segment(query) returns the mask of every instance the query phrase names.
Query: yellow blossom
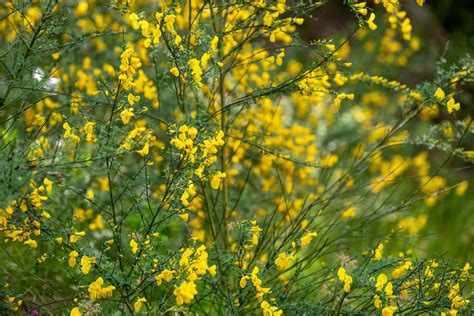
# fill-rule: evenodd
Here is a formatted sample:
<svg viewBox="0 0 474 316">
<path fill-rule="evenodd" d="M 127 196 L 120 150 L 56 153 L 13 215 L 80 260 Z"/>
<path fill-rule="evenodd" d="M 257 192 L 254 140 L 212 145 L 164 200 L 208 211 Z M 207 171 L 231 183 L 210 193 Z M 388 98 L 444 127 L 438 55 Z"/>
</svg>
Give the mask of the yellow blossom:
<svg viewBox="0 0 474 316">
<path fill-rule="evenodd" d="M 104 287 L 103 286 L 104 280 L 100 277 L 95 281 L 93 282 L 89 285 L 88 290 L 89 296 L 91 300 L 95 300 L 103 298 L 107 298 L 112 296 L 112 293 L 115 288 L 115 287 L 111 285 Z"/>
<path fill-rule="evenodd" d="M 130 14 L 129 18 L 132 25 L 132 27 L 134 30 L 138 30 L 140 26 L 139 22 L 139 18 L 137 14 L 133 13 L 131 14 Z"/>
<path fill-rule="evenodd" d="M 87 14 L 88 10 L 88 4 L 86 0 L 84 0 L 80 2 L 79 3 L 74 10 L 74 14 L 77 16 L 82 16 Z"/>
<path fill-rule="evenodd" d="M 51 192 L 53 187 L 53 183 L 52 181 L 45 177 L 43 180 L 43 182 L 46 188 L 46 192 L 50 193 Z"/>
<path fill-rule="evenodd" d="M 24 244 L 30 246 L 32 248 L 37 248 L 37 243 L 36 241 L 32 239 L 29 239 L 25 241 Z"/>
<path fill-rule="evenodd" d="M 161 284 L 163 280 L 168 283 L 174 278 L 174 273 L 176 272 L 168 269 L 164 269 L 159 275 L 155 276 L 155 280 L 157 283 L 157 285 L 161 285 Z"/>
<path fill-rule="evenodd" d="M 87 122 L 84 126 L 84 131 L 86 134 L 86 140 L 88 143 L 92 143 L 96 142 L 96 137 L 94 133 L 95 122 Z"/>
<path fill-rule="evenodd" d="M 147 302 L 146 298 L 142 297 L 143 298 L 138 298 L 135 302 L 133 306 L 134 306 L 134 311 L 138 313 L 140 311 L 142 304 Z"/>
<path fill-rule="evenodd" d="M 137 102 L 140 100 L 140 96 L 135 96 L 131 93 L 129 93 L 127 97 L 128 103 L 132 106 Z"/>
<path fill-rule="evenodd" d="M 367 19 L 367 23 L 369 27 L 369 29 L 373 31 L 377 29 L 377 25 L 374 22 L 375 18 L 375 14 L 373 13 L 371 13 L 368 20 Z"/>
<path fill-rule="evenodd" d="M 90 271 L 92 267 L 92 262 L 93 264 L 96 260 L 96 258 L 94 257 L 82 256 L 81 261 L 81 272 L 85 275 L 87 275 Z"/>
<path fill-rule="evenodd" d="M 341 215 L 341 216 L 343 219 L 354 218 L 356 217 L 356 208 L 353 206 L 351 206 L 345 210 Z"/>
<path fill-rule="evenodd" d="M 133 254 L 134 254 L 138 251 L 139 247 L 138 243 L 133 239 L 131 239 L 129 243 L 129 245 Z"/>
<path fill-rule="evenodd" d="M 85 236 L 87 234 L 83 231 L 79 231 L 81 232 L 75 232 L 70 236 L 69 241 L 72 243 L 76 243 L 80 238 Z"/>
<path fill-rule="evenodd" d="M 387 296 L 390 297 L 393 295 L 393 284 L 390 282 L 388 282 L 384 290 Z"/>
<path fill-rule="evenodd" d="M 176 298 L 176 302 L 178 305 L 189 304 L 193 299 L 196 294 L 197 294 L 196 285 L 194 282 L 190 281 L 183 281 L 178 287 L 177 286 L 173 292 L 173 293 Z"/>
<path fill-rule="evenodd" d="M 381 315 L 384 316 L 391 316 L 396 312 L 397 308 L 396 306 L 387 306 L 382 309 Z"/>
<path fill-rule="evenodd" d="M 317 233 L 315 232 L 308 232 L 308 233 L 304 235 L 301 239 L 301 246 L 304 247 L 310 243 L 314 237 L 317 237 Z"/>
<path fill-rule="evenodd" d="M 246 281 L 249 280 L 249 276 L 242 276 L 239 282 L 239 286 L 242 288 L 245 288 L 247 283 Z"/>
<path fill-rule="evenodd" d="M 383 243 L 379 243 L 376 249 L 375 248 L 374 260 L 377 261 L 382 259 L 382 256 L 384 247 Z"/>
<path fill-rule="evenodd" d="M 98 214 L 92 223 L 89 224 L 89 229 L 93 231 L 98 230 L 102 230 L 104 227 L 102 214 Z"/>
<path fill-rule="evenodd" d="M 348 293 L 350 291 L 352 282 L 353 280 L 351 276 L 347 274 L 346 273 L 345 269 L 342 267 L 340 267 L 337 273 L 338 279 L 344 283 L 344 287 L 343 288 L 344 292 Z"/>
<path fill-rule="evenodd" d="M 211 181 L 211 188 L 215 190 L 216 190 L 219 188 L 221 181 L 222 178 L 223 180 L 226 176 L 226 174 L 221 172 L 218 172 L 212 176 Z"/>
<path fill-rule="evenodd" d="M 149 144 L 150 143 L 146 142 L 143 147 L 142 149 L 137 151 L 138 154 L 143 157 L 147 155 L 148 155 L 149 151 Z"/>
<path fill-rule="evenodd" d="M 174 67 L 170 69 L 170 72 L 174 75 L 172 76 L 179 77 L 180 74 L 178 68 L 176 67 Z"/>
<path fill-rule="evenodd" d="M 293 259 L 293 256 L 289 255 L 288 255 L 284 252 L 279 254 L 275 261 L 275 263 L 280 270 L 282 270 L 289 266 L 291 263 Z"/>
<path fill-rule="evenodd" d="M 133 109 L 134 108 L 127 108 L 129 109 L 124 109 L 120 114 L 121 119 L 123 124 L 127 125 L 130 121 L 133 116 L 134 116 Z"/>
<path fill-rule="evenodd" d="M 445 97 L 445 93 L 439 86 L 435 92 L 434 96 L 440 101 L 442 101 Z"/>
<path fill-rule="evenodd" d="M 68 263 L 71 268 L 74 268 L 76 264 L 76 259 L 79 255 L 77 251 L 74 250 L 69 253 L 69 258 Z"/>
<path fill-rule="evenodd" d="M 382 291 L 384 285 L 387 283 L 388 279 L 386 275 L 382 273 L 383 274 L 378 275 L 375 286 L 377 291 L 380 292 Z"/>
<path fill-rule="evenodd" d="M 70 316 L 82 316 L 82 314 L 79 309 L 78 307 L 74 307 L 70 312 Z"/>
<path fill-rule="evenodd" d="M 283 315 L 283 311 L 278 308 L 277 306 L 273 306 L 269 303 L 266 301 L 262 301 L 260 305 L 261 308 L 263 312 L 263 316 L 279 316 Z"/>
<path fill-rule="evenodd" d="M 377 295 L 374 295 L 374 306 L 377 310 L 378 309 L 381 307 L 382 303 L 382 302 L 379 295 L 375 294 Z"/>
<path fill-rule="evenodd" d="M 465 180 L 458 184 L 457 188 L 456 186 L 456 192 L 455 190 L 456 195 L 461 196 L 463 196 L 468 188 L 469 184 L 467 180 Z"/>
<path fill-rule="evenodd" d="M 189 218 L 189 214 L 187 213 L 183 213 L 185 214 L 178 214 L 178 216 L 182 221 L 187 222 Z"/>
<path fill-rule="evenodd" d="M 454 98 L 451 97 L 448 101 L 447 104 L 448 113 L 452 113 L 454 111 L 458 111 L 460 108 L 460 104 L 455 102 Z"/>
</svg>

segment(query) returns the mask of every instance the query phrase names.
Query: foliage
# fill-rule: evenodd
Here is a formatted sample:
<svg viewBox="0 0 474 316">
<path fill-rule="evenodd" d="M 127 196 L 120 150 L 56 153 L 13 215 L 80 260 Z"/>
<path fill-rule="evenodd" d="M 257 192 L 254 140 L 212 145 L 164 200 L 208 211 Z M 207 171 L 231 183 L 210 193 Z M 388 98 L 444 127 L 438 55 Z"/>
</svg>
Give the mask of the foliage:
<svg viewBox="0 0 474 316">
<path fill-rule="evenodd" d="M 451 66 L 441 59 L 434 79 L 415 83 L 410 77 L 421 53 L 422 40 L 414 35 L 406 9 L 397 1 L 345 1 L 344 5 L 353 13 L 352 31 L 341 38 L 306 40 L 298 32 L 328 2 L 307 0 L 290 1 L 138 0 L 96 0 L 46 1 L 7 1 L 0 3 L 0 196 L 1 271 L 4 286 L 0 291 L 0 314 L 165 314 L 368 314 L 469 313 L 472 282 L 470 262 L 459 262 L 434 251 L 426 252 L 417 249 L 420 233 L 432 221 L 428 211 L 450 200 L 472 202 L 468 197 L 470 168 L 474 160 L 472 120 L 464 111 L 465 86 L 473 81 L 473 63 L 469 55 Z"/>
</svg>

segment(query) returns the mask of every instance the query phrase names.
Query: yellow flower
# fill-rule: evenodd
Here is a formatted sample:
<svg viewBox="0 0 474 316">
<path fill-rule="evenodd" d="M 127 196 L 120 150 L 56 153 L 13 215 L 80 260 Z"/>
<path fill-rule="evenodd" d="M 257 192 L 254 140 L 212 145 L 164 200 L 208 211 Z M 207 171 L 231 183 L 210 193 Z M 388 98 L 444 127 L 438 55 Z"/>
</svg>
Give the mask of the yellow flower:
<svg viewBox="0 0 474 316">
<path fill-rule="evenodd" d="M 95 123 L 93 122 L 87 122 L 84 126 L 84 131 L 86 134 L 86 141 L 89 143 L 94 143 L 96 140 L 96 136 L 95 138 L 94 131 Z"/>
<path fill-rule="evenodd" d="M 301 26 L 304 22 L 304 18 L 296 18 L 293 20 L 296 24 Z"/>
<path fill-rule="evenodd" d="M 451 97 L 447 103 L 447 105 L 448 113 L 452 113 L 454 111 L 458 111 L 460 108 L 460 103 L 456 103 L 454 99 L 454 98 Z"/>
<path fill-rule="evenodd" d="M 246 281 L 249 279 L 249 276 L 242 276 L 242 277 L 239 282 L 239 286 L 242 288 L 245 288 L 247 283 Z"/>
<path fill-rule="evenodd" d="M 382 243 L 379 243 L 379 244 L 375 250 L 374 258 L 372 258 L 376 261 L 378 261 L 382 259 L 382 257 L 384 246 Z"/>
<path fill-rule="evenodd" d="M 342 267 L 340 267 L 337 273 L 338 279 L 344 283 L 344 287 L 343 288 L 344 292 L 348 293 L 349 292 L 351 288 L 351 284 L 353 280 L 351 276 L 347 274 L 346 273 L 345 269 Z"/>
<path fill-rule="evenodd" d="M 353 206 L 351 206 L 345 210 L 341 215 L 341 216 L 343 219 L 354 218 L 356 217 L 356 208 Z"/>
<path fill-rule="evenodd" d="M 262 308 L 263 312 L 263 316 L 279 316 L 283 315 L 283 311 L 278 308 L 277 306 L 273 306 L 271 305 L 266 301 L 262 301 L 260 307 Z"/>
<path fill-rule="evenodd" d="M 93 263 L 97 260 L 95 259 L 97 258 L 93 257 L 82 256 L 81 261 L 81 272 L 85 275 L 87 275 L 90 271 L 92 267 L 92 263 Z"/>
<path fill-rule="evenodd" d="M 464 151 L 464 154 L 468 157 L 466 158 L 474 159 L 474 150 L 469 150 L 471 151 Z"/>
<path fill-rule="evenodd" d="M 374 305 L 376 309 L 379 309 L 381 306 L 382 302 L 379 296 L 380 295 L 375 294 L 377 295 L 374 295 Z"/>
<path fill-rule="evenodd" d="M 66 121 L 63 125 L 63 129 L 65 130 L 64 134 L 64 138 L 67 139 L 71 139 L 72 143 L 76 145 L 80 142 L 80 137 L 75 134 L 72 132 L 72 128 L 70 126 Z"/>
<path fill-rule="evenodd" d="M 137 14 L 133 13 L 131 14 L 130 14 L 129 18 L 132 25 L 132 27 L 134 30 L 138 30 L 140 26 L 139 22 L 139 18 Z"/>
<path fill-rule="evenodd" d="M 78 307 L 74 307 L 70 312 L 70 316 L 82 316 L 82 314 L 79 309 Z"/>
<path fill-rule="evenodd" d="M 282 270 L 286 268 L 286 267 L 290 265 L 293 259 L 293 256 L 285 254 L 284 252 L 279 254 L 275 261 L 275 263 L 280 270 Z"/>
<path fill-rule="evenodd" d="M 342 281 L 343 281 L 346 274 L 345 273 L 345 269 L 342 267 L 341 266 L 338 270 L 337 275 L 339 280 Z"/>
<path fill-rule="evenodd" d="M 339 108 L 341 104 L 341 103 L 344 99 L 353 100 L 354 100 L 355 95 L 353 94 L 339 93 L 335 98 L 333 102 L 335 106 Z"/>
<path fill-rule="evenodd" d="M 129 243 L 129 245 L 133 254 L 134 254 L 138 251 L 139 247 L 138 243 L 133 239 L 131 239 Z"/>
<path fill-rule="evenodd" d="M 172 31 L 174 28 L 174 23 L 176 19 L 176 16 L 172 14 L 171 14 L 164 16 L 165 24 L 165 25 L 168 31 Z"/>
<path fill-rule="evenodd" d="M 315 232 L 309 232 L 301 238 L 301 246 L 304 247 L 310 243 L 314 237 L 317 237 L 317 233 Z"/>
<path fill-rule="evenodd" d="M 180 200 L 185 208 L 186 207 L 189 205 L 188 197 L 189 199 L 189 193 L 186 191 L 184 191 L 180 198 Z"/>
<path fill-rule="evenodd" d="M 217 51 L 218 44 L 219 40 L 218 36 L 214 36 L 212 40 L 211 41 L 210 46 L 210 50 L 214 52 Z"/>
<path fill-rule="evenodd" d="M 89 229 L 93 231 L 98 230 L 100 230 L 104 228 L 103 219 L 102 215 L 100 214 L 99 213 L 92 223 L 89 224 Z"/>
<path fill-rule="evenodd" d="M 109 181 L 107 177 L 99 177 L 98 180 L 99 186 L 101 191 L 108 192 L 110 190 Z"/>
<path fill-rule="evenodd" d="M 330 154 L 322 158 L 321 159 L 320 164 L 321 168 L 330 168 L 337 164 L 338 160 L 339 159 L 337 155 L 333 154 Z"/>
<path fill-rule="evenodd" d="M 346 293 L 350 292 L 351 286 L 351 284 L 353 280 L 351 276 L 350 275 L 346 275 L 344 281 L 344 285 L 343 289 Z"/>
<path fill-rule="evenodd" d="M 129 93 L 127 97 L 128 103 L 132 106 L 137 102 L 140 100 L 140 96 L 135 96 L 131 93 Z"/>
<path fill-rule="evenodd" d="M 217 266 L 215 265 L 213 265 L 209 267 L 207 271 L 208 271 L 209 274 L 213 277 L 215 277 L 217 273 Z"/>
<path fill-rule="evenodd" d="M 200 66 L 200 63 L 198 59 L 194 58 L 188 61 L 188 66 L 190 67 L 193 79 L 197 85 L 201 87 L 202 85 L 201 81 L 202 79 L 202 74 L 203 72 Z"/>
<path fill-rule="evenodd" d="M 467 180 L 465 180 L 458 184 L 457 188 L 456 186 L 456 192 L 455 190 L 456 195 L 461 196 L 463 196 L 468 188 L 469 184 Z"/>
<path fill-rule="evenodd" d="M 148 155 L 149 151 L 149 144 L 150 143 L 146 142 L 141 150 L 138 150 L 137 153 L 143 157 L 147 155 Z"/>
<path fill-rule="evenodd" d="M 36 241 L 32 239 L 29 239 L 25 241 L 24 244 L 29 246 L 34 249 L 35 248 L 37 248 L 37 243 Z"/>
<path fill-rule="evenodd" d="M 391 296 L 393 295 L 393 284 L 390 282 L 388 282 L 386 286 L 384 292 L 385 290 L 386 295 L 390 297 Z"/>
<path fill-rule="evenodd" d="M 187 131 L 189 137 L 194 140 L 196 138 L 198 131 L 195 127 L 190 127 Z"/>
<path fill-rule="evenodd" d="M 47 178 L 45 177 L 43 180 L 43 182 L 46 187 L 46 192 L 50 193 L 52 191 L 53 185 L 52 187 L 53 182 Z"/>
<path fill-rule="evenodd" d="M 219 187 L 222 179 L 226 177 L 226 174 L 221 172 L 217 172 L 217 173 L 213 175 L 211 179 L 211 183 L 210 184 L 212 189 L 217 190 Z"/>
<path fill-rule="evenodd" d="M 157 282 L 157 285 L 161 285 L 161 284 L 163 280 L 168 283 L 171 282 L 174 277 L 174 275 L 175 271 L 167 269 L 164 269 L 160 274 L 155 277 L 155 281 Z"/>
<path fill-rule="evenodd" d="M 72 243 L 76 243 L 80 238 L 85 236 L 87 234 L 83 231 L 79 231 L 81 232 L 76 232 L 74 233 L 70 236 L 69 241 Z"/>
<path fill-rule="evenodd" d="M 77 251 L 74 250 L 69 253 L 69 258 L 68 263 L 71 268 L 74 268 L 76 264 L 76 257 L 80 256 L 79 255 Z"/>
<path fill-rule="evenodd" d="M 184 281 L 179 285 L 181 286 L 176 287 L 173 293 L 174 294 L 176 298 L 176 302 L 178 305 L 189 304 L 193 299 L 196 294 L 197 294 L 196 285 L 194 282 L 190 281 Z"/>
<path fill-rule="evenodd" d="M 366 6 L 366 2 L 362 2 L 360 3 L 354 4 L 354 7 L 356 7 L 358 12 L 362 15 L 365 16 L 367 15 L 368 11 L 366 7 L 364 6 Z"/>
<path fill-rule="evenodd" d="M 74 10 L 74 14 L 77 16 L 82 16 L 87 14 L 88 10 L 88 4 L 86 0 L 84 0 L 80 2 Z"/>
<path fill-rule="evenodd" d="M 93 282 L 89 285 L 88 290 L 89 296 L 91 300 L 95 300 L 97 299 L 111 297 L 112 293 L 115 288 L 116 287 L 112 286 L 102 287 L 104 280 L 100 277 L 95 281 Z"/>
<path fill-rule="evenodd" d="M 141 308 L 142 304 L 147 302 L 146 298 L 142 297 L 143 298 L 139 298 L 135 301 L 134 306 L 134 308 L 135 312 L 139 312 Z"/>
<path fill-rule="evenodd" d="M 396 312 L 397 308 L 398 307 L 392 306 L 387 306 L 382 309 L 381 315 L 384 316 L 391 316 Z"/>
<path fill-rule="evenodd" d="M 434 96 L 440 101 L 442 101 L 445 97 L 445 93 L 439 86 L 435 92 Z"/>
<path fill-rule="evenodd" d="M 121 119 L 123 124 L 127 125 L 132 117 L 134 116 L 133 109 L 134 108 L 129 108 L 124 110 L 120 113 Z"/>
<path fill-rule="evenodd" d="M 375 18 L 375 14 L 373 13 L 371 13 L 368 20 L 367 19 L 367 23 L 369 27 L 369 29 L 373 31 L 377 29 L 377 25 L 374 22 Z"/>
<path fill-rule="evenodd" d="M 205 53 L 201 56 L 200 63 L 202 69 L 206 69 L 208 65 L 208 62 L 211 57 L 212 56 L 208 53 Z"/>
<path fill-rule="evenodd" d="M 179 71 L 177 67 L 174 67 L 170 69 L 170 71 L 175 77 L 179 77 L 180 74 Z"/>
<path fill-rule="evenodd" d="M 388 279 L 386 275 L 382 273 L 377 278 L 375 286 L 377 291 L 380 292 L 382 291 L 384 285 L 387 283 Z"/>
<path fill-rule="evenodd" d="M 187 222 L 189 218 L 189 214 L 187 213 L 183 213 L 185 214 L 178 214 L 178 216 L 182 221 Z"/>
<path fill-rule="evenodd" d="M 397 279 L 406 274 L 407 271 L 412 268 L 412 264 L 409 260 L 405 260 L 405 262 L 398 267 L 394 269 L 392 273 L 392 277 L 395 279 Z"/>
</svg>

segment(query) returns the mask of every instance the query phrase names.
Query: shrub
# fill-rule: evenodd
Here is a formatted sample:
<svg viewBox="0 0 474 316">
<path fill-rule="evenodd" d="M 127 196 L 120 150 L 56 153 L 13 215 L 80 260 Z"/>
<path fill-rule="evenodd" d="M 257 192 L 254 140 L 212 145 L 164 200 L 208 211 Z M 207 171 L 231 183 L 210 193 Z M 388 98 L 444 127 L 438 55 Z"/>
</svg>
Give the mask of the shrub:
<svg viewBox="0 0 474 316">
<path fill-rule="evenodd" d="M 102 0 L 58 1 L 7 1 L 0 5 L 1 61 L 0 149 L 1 167 L 0 237 L 2 241 L 2 314 L 53 313 L 79 315 L 131 313 L 222 314 L 368 314 L 469 313 L 472 288 L 470 265 L 441 255 L 416 250 L 417 236 L 431 220 L 427 209 L 446 199 L 461 199 L 468 188 L 467 173 L 474 159 L 472 148 L 472 121 L 458 101 L 464 94 L 462 87 L 473 80 L 473 64 L 469 56 L 451 65 L 442 59 L 432 80 L 416 82 L 410 78 L 422 41 L 412 33 L 411 19 L 399 1 L 377 1 L 373 4 L 346 0 L 345 7 L 352 12 L 351 30 L 346 36 L 307 41 L 297 33 L 325 3 L 312 1 L 176 1 Z"/>
</svg>

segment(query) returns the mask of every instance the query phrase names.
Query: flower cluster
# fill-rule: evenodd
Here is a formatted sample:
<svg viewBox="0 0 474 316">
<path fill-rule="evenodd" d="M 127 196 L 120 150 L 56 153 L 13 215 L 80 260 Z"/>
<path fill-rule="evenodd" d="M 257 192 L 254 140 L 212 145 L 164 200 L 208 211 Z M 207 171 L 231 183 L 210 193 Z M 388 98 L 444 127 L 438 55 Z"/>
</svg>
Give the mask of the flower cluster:
<svg viewBox="0 0 474 316">
<path fill-rule="evenodd" d="M 90 299 L 94 300 L 111 297 L 113 293 L 112 293 L 115 288 L 116 287 L 111 285 L 105 286 L 103 286 L 104 282 L 104 281 L 100 276 L 98 279 L 90 284 L 88 288 L 88 291 Z"/>
</svg>

